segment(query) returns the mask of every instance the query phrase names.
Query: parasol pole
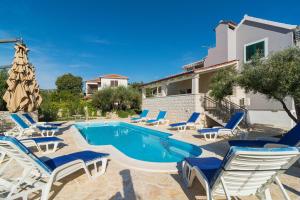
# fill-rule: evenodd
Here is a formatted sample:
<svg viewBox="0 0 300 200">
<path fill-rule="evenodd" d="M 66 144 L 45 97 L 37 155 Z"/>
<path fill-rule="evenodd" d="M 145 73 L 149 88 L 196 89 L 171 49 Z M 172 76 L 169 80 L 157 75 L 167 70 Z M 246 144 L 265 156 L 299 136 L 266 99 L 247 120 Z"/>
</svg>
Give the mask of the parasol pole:
<svg viewBox="0 0 300 200">
<path fill-rule="evenodd" d="M 18 42 L 23 44 L 23 39 L 21 38 L 13 38 L 11 39 L 0 39 L 0 44 L 5 43 L 14 43 Z M 12 65 L 2 65 L 1 67 L 0 65 L 0 70 L 3 69 L 7 69 L 12 67 Z"/>
<path fill-rule="evenodd" d="M 14 38 L 10 39 L 0 39 L 0 43 L 12 43 L 19 42 L 23 44 L 23 39 L 21 38 Z"/>
</svg>

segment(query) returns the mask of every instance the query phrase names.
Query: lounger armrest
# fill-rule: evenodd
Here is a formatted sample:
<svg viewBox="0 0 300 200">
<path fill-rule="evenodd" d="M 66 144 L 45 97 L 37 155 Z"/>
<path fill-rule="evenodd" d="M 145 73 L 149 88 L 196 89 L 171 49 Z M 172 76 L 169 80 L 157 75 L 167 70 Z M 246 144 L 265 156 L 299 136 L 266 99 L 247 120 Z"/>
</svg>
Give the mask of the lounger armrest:
<svg viewBox="0 0 300 200">
<path fill-rule="evenodd" d="M 259 137 L 255 139 L 258 140 L 264 140 L 272 142 L 277 142 L 281 139 L 280 138 L 270 137 Z"/>
</svg>

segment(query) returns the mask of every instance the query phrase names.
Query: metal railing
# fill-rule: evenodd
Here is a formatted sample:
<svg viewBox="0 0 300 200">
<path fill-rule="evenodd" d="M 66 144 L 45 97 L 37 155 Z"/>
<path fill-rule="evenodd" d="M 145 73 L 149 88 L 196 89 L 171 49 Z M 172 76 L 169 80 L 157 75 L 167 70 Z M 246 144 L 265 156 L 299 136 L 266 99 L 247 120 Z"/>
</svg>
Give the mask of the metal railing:
<svg viewBox="0 0 300 200">
<path fill-rule="evenodd" d="M 247 119 L 247 109 L 232 102 L 228 100 L 224 99 L 221 101 L 217 101 L 207 96 L 204 96 L 204 110 L 208 112 L 215 117 L 220 120 L 226 123 L 235 112 L 241 112 L 239 111 L 245 112 L 245 116 L 240 124 L 241 127 L 248 128 Z"/>
</svg>

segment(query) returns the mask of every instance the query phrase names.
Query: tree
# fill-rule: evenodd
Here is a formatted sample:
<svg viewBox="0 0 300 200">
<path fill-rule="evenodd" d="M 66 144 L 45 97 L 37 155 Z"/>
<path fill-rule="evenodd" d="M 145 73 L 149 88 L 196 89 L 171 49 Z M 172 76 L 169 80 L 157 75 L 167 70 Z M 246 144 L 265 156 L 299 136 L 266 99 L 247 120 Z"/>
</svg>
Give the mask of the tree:
<svg viewBox="0 0 300 200">
<path fill-rule="evenodd" d="M 83 85 L 82 78 L 78 76 L 75 76 L 70 73 L 67 73 L 57 78 L 56 82 L 57 90 L 58 92 L 65 91 L 69 91 L 72 93 L 82 93 L 82 89 Z"/>
<path fill-rule="evenodd" d="M 7 85 L 6 81 L 8 77 L 8 75 L 7 70 L 2 69 L 1 71 L 0 69 L 0 110 L 6 110 L 6 103 L 3 99 L 3 96 L 5 92 L 7 89 Z"/>
<path fill-rule="evenodd" d="M 127 87 L 119 86 L 121 87 L 113 88 L 105 88 L 95 93 L 92 97 L 92 101 L 93 105 L 104 112 L 106 112 L 114 110 L 129 110 L 131 109 L 136 110 L 140 109 L 141 101 L 141 95 L 139 91 L 138 90 L 131 87 Z"/>
<path fill-rule="evenodd" d="M 274 99 L 280 102 L 283 108 L 291 119 L 296 122 L 300 122 L 290 111 L 287 106 L 285 102 L 286 97 L 292 97 L 297 100 L 299 100 L 300 94 L 300 48 L 289 48 L 282 51 L 277 52 L 273 54 L 266 60 L 260 59 L 256 56 L 252 61 L 243 65 L 243 70 L 240 75 L 238 79 L 238 84 L 246 90 L 246 92 L 261 93 L 266 95 L 270 99 Z"/>
<path fill-rule="evenodd" d="M 210 93 L 211 96 L 218 101 L 222 100 L 223 99 L 227 96 L 232 95 L 233 88 L 235 84 L 236 80 L 237 73 L 235 69 L 234 68 L 231 68 L 227 69 L 222 69 L 216 73 L 213 77 L 211 81 L 210 88 L 211 92 Z"/>
<path fill-rule="evenodd" d="M 142 81 L 140 82 L 133 82 L 129 84 L 133 89 L 137 89 L 137 90 L 141 91 L 141 87 L 144 83 Z"/>
</svg>

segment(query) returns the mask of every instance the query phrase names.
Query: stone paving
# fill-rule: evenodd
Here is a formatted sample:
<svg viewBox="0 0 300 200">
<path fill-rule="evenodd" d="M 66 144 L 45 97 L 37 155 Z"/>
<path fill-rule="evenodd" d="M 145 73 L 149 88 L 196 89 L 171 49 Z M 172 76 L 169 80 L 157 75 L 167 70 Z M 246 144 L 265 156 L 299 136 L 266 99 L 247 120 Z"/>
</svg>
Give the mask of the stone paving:
<svg viewBox="0 0 300 200">
<path fill-rule="evenodd" d="M 159 173 L 154 173 L 135 170 L 130 169 L 110 160 L 105 174 L 92 181 L 87 178 L 83 171 L 80 171 L 63 179 L 62 182 L 56 183 L 51 193 L 51 199 L 60 200 L 67 199 L 78 200 L 82 199 L 95 200 L 170 200 L 177 200 L 198 199 L 205 194 L 203 188 L 197 180 L 191 188 L 187 189 L 182 183 L 181 176 L 177 174 Z M 197 136 L 196 132 L 194 130 L 183 132 L 172 131 L 173 138 L 193 143 L 200 146 L 204 149 L 203 156 L 214 156 L 223 157 L 228 149 L 225 138 L 218 139 L 217 142 L 207 142 Z M 292 200 L 300 200 L 300 167 L 297 163 L 285 174 L 280 177 Z M 72 134 L 69 130 L 69 126 L 66 126 L 63 130 L 59 137 L 63 138 L 66 145 L 53 154 L 47 156 L 51 157 L 65 154 L 81 150 L 75 144 Z M 277 186 L 274 183 L 271 188 L 271 192 L 273 199 L 279 200 L 283 199 Z M 251 134 L 250 137 L 260 135 L 264 128 L 257 128 L 255 133 Z M 160 130 L 167 130 L 166 126 L 152 127 Z M 281 130 L 268 129 L 274 134 L 278 134 Z M 244 199 L 256 199 L 256 197 L 241 198 Z"/>
</svg>

